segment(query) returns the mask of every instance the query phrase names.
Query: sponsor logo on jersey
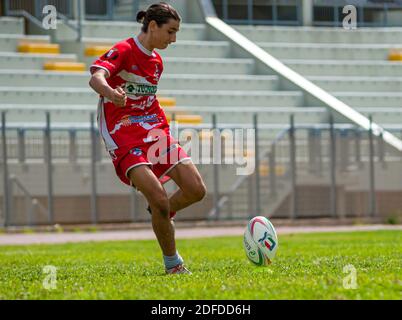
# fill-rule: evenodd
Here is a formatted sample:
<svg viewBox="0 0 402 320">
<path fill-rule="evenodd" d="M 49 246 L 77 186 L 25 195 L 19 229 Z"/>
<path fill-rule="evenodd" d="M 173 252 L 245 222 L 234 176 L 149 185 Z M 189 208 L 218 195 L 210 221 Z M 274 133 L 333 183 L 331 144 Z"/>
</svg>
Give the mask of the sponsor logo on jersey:
<svg viewBox="0 0 402 320">
<path fill-rule="evenodd" d="M 102 56 L 102 60 L 116 60 L 118 58 L 119 54 L 118 50 L 116 49 L 118 48 L 113 48 L 110 50 Z"/>
<path fill-rule="evenodd" d="M 143 152 L 142 151 L 140 148 L 134 148 L 130 150 L 130 153 L 136 156 L 138 156 L 142 155 Z"/>
<path fill-rule="evenodd" d="M 131 82 L 126 82 L 125 87 L 125 91 L 128 95 L 145 96 L 150 96 L 155 95 L 157 91 L 157 87 L 156 85 L 142 84 Z"/>
<path fill-rule="evenodd" d="M 109 133 L 111 134 L 115 134 L 122 127 L 127 127 L 133 124 L 139 124 L 145 128 L 144 125 L 151 123 L 159 123 L 159 120 L 156 114 L 150 114 L 152 115 L 136 116 L 128 116 L 128 115 L 121 118 L 120 121 L 115 124 L 114 129 Z"/>
</svg>

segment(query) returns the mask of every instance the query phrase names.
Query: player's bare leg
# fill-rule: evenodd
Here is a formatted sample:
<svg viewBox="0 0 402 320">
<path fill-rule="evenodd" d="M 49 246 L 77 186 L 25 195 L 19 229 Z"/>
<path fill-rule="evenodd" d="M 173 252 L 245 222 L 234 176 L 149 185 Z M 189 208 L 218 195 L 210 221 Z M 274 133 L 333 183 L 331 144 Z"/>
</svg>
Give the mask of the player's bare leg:
<svg viewBox="0 0 402 320">
<path fill-rule="evenodd" d="M 206 188 L 201 176 L 198 171 L 195 165 L 190 161 L 186 161 L 175 166 L 168 174 L 175 182 L 178 185 L 179 189 L 174 192 L 169 198 L 169 206 L 171 212 L 175 212 L 182 209 L 187 207 L 203 199 L 206 193 Z"/>
<path fill-rule="evenodd" d="M 169 217 L 169 200 L 165 190 L 158 179 L 147 165 L 142 165 L 129 170 L 128 177 L 141 193 L 145 196 L 152 211 L 152 226 L 163 253 L 166 256 L 172 256 L 176 254 L 176 250 L 174 233 L 174 229 Z"/>
<path fill-rule="evenodd" d="M 189 270 L 184 267 L 182 258 L 179 254 L 176 249 L 174 230 L 174 226 L 169 216 L 169 200 L 165 190 L 160 182 L 151 170 L 147 165 L 141 165 L 130 170 L 128 174 L 130 180 L 146 198 L 152 211 L 152 226 L 163 253 L 163 257 L 165 266 L 165 270 L 167 274 L 192 274 Z"/>
</svg>

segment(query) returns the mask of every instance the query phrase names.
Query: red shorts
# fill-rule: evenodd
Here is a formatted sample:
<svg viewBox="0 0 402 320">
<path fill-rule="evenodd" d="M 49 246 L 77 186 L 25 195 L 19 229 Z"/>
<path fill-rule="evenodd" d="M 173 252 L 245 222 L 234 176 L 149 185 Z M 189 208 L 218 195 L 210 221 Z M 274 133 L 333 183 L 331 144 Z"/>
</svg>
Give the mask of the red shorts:
<svg viewBox="0 0 402 320">
<path fill-rule="evenodd" d="M 128 185 L 132 186 L 132 184 L 128 177 L 129 170 L 141 165 L 149 165 L 152 171 L 162 184 L 167 182 L 170 178 L 167 173 L 174 168 L 179 163 L 191 159 L 175 139 L 171 136 L 167 136 L 166 139 L 162 139 L 151 143 L 147 143 L 139 146 L 128 146 L 111 151 L 108 152 L 112 158 L 116 173 L 122 182 Z"/>
</svg>

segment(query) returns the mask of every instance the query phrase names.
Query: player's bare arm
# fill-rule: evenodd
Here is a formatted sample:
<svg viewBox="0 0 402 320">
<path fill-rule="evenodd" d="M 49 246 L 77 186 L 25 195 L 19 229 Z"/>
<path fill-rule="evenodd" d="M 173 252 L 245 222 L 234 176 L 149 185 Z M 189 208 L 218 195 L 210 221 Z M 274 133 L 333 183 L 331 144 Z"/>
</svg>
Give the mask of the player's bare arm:
<svg viewBox="0 0 402 320">
<path fill-rule="evenodd" d="M 117 106 L 124 107 L 126 103 L 127 99 L 126 95 L 122 88 L 118 87 L 114 89 L 110 87 L 106 80 L 108 74 L 105 69 L 98 68 L 92 75 L 91 80 L 90 78 L 89 84 L 93 90 L 102 96 L 105 97 L 111 101 Z"/>
</svg>

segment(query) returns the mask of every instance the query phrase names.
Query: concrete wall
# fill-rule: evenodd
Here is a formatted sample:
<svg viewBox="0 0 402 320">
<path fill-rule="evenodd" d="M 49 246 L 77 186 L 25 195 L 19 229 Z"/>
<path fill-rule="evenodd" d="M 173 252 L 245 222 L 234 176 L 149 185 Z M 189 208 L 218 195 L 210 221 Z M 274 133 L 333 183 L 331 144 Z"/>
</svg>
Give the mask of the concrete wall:
<svg viewBox="0 0 402 320">
<path fill-rule="evenodd" d="M 98 209 L 97 214 L 97 223 L 116 223 L 138 221 L 150 221 L 150 216 L 146 209 L 148 205 L 144 197 L 140 194 L 136 194 L 136 201 L 135 210 L 132 209 L 130 195 L 99 196 L 97 200 Z M 90 203 L 90 198 L 87 196 L 56 196 L 54 199 L 54 223 L 63 224 L 90 224 L 92 221 Z M 200 202 L 180 211 L 176 219 L 177 221 L 184 220 L 202 220 L 207 218 L 207 214 L 212 206 L 212 198 L 210 194 Z M 9 224 L 14 225 L 27 225 L 29 221 L 25 209 L 23 197 L 15 197 L 13 202 L 14 208 L 14 213 Z M 48 224 L 48 217 L 46 213 L 39 210 L 34 210 L 32 217 L 36 225 Z M 41 204 L 47 207 L 47 198 L 42 196 L 37 198 Z"/>
<path fill-rule="evenodd" d="M 74 196 L 89 195 L 91 191 L 91 180 L 89 163 L 81 163 L 75 164 L 54 162 L 53 167 L 53 178 L 54 194 L 61 196 Z M 14 163 L 9 163 L 9 174 L 15 175 L 24 185 L 27 190 L 33 195 L 38 197 L 47 195 L 47 167 L 42 163 L 31 163 L 27 165 Z M 97 192 L 100 196 L 123 195 L 127 194 L 131 188 L 121 182 L 116 175 L 112 163 L 106 162 L 97 163 L 96 170 Z M 236 175 L 237 166 L 226 164 L 220 165 L 220 186 L 221 192 L 226 192 L 239 176 Z M 204 180 L 209 192 L 212 192 L 214 172 L 211 164 L 196 165 Z M 166 186 L 168 192 L 173 191 L 173 183 L 168 182 Z M 3 195 L 3 183 L 0 183 L 0 195 Z M 3 182 L 3 170 L 1 166 L 0 176 Z"/>
<path fill-rule="evenodd" d="M 337 212 L 340 217 L 366 217 L 369 212 L 369 169 L 366 163 L 361 170 L 354 172 L 338 172 L 336 177 L 337 185 Z M 388 163 L 385 167 L 380 164 L 375 164 L 375 173 L 376 209 L 378 216 L 385 220 L 391 217 L 397 217 L 402 220 L 402 164 L 397 162 L 395 163 Z M 298 212 L 299 216 L 310 217 L 329 216 L 330 212 L 330 172 L 325 172 L 323 176 L 319 176 L 308 174 L 301 174 L 297 176 L 297 186 L 298 200 L 297 202 Z M 278 207 L 272 216 L 277 217 L 289 217 L 290 213 L 290 193 Z"/>
<path fill-rule="evenodd" d="M 90 192 L 90 179 L 88 166 L 59 165 L 55 165 L 54 172 L 55 195 L 54 202 L 55 222 L 64 224 L 85 223 L 91 223 Z M 98 194 L 97 201 L 99 222 L 122 222 L 131 221 L 133 209 L 136 219 L 143 220 L 150 219 L 145 209 L 147 205 L 141 194 L 135 193 L 136 205 L 132 207 L 132 201 L 130 188 L 125 186 L 119 182 L 114 173 L 111 164 L 101 164 L 98 168 Z M 338 172 L 336 177 L 337 183 L 337 205 L 339 217 L 366 217 L 369 211 L 369 175 L 367 163 L 362 170 L 349 172 Z M 330 213 L 330 174 L 325 170 L 322 175 L 308 173 L 304 170 L 297 173 L 298 211 L 298 217 L 328 217 Z M 402 217 L 402 163 L 388 163 L 386 168 L 376 163 L 376 196 L 378 216 L 385 220 L 390 217 Z M 19 179 L 34 197 L 38 199 L 45 208 L 47 207 L 46 171 L 43 164 L 29 167 L 14 164 L 10 166 L 10 172 L 17 175 Z M 204 200 L 182 211 L 178 219 L 206 219 L 213 203 L 213 173 L 212 166 L 200 166 L 200 171 L 207 185 L 208 194 Z M 13 224 L 23 224 L 28 222 L 25 203 L 21 191 L 14 188 L 14 199 L 13 203 L 15 212 L 13 219 Z M 231 168 L 222 166 L 221 170 L 222 178 L 220 182 L 220 191 L 225 193 L 238 177 Z M 290 217 L 290 191 L 274 212 L 262 213 L 275 217 Z M 47 223 L 47 213 L 37 211 L 34 215 L 34 219 L 41 223 Z M 236 210 L 246 217 L 249 206 L 245 205 L 243 209 Z M 166 184 L 167 190 L 169 194 L 175 190 L 173 184 Z M 261 197 L 263 202 L 270 201 L 265 193 L 263 188 Z M 0 192 L 0 204 L 2 204 L 3 186 L 1 183 Z M 262 182 L 265 186 L 267 177 L 262 177 Z M 2 182 L 4 177 L 0 176 Z"/>
<path fill-rule="evenodd" d="M 315 217 L 330 217 L 330 186 L 328 185 L 299 185 L 297 188 L 298 197 L 297 206 L 298 210 L 297 213 L 298 217 L 310 218 Z M 337 215 L 341 218 L 360 218 L 369 217 L 369 195 L 367 191 L 348 191 L 342 186 L 337 187 Z M 401 221 L 402 217 L 402 190 L 396 191 L 384 191 L 380 190 L 376 192 L 376 207 L 377 217 L 384 221 L 390 218 L 395 218 Z M 290 206 L 291 200 L 289 194 L 277 210 L 270 216 L 277 218 L 286 218 L 290 216 Z"/>
</svg>

